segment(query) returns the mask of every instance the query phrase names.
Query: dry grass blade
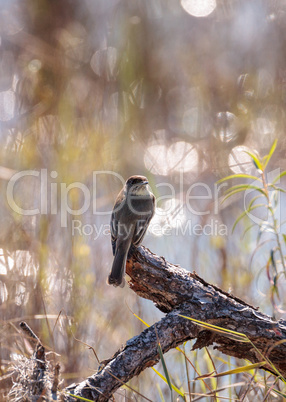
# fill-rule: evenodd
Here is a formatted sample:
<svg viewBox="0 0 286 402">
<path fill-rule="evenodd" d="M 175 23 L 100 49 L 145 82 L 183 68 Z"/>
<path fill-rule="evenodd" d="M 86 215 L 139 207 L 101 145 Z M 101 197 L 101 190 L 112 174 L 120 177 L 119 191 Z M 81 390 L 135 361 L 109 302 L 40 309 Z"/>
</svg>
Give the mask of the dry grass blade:
<svg viewBox="0 0 286 402">
<path fill-rule="evenodd" d="M 264 361 L 257 363 L 248 365 L 241 367 L 235 368 L 237 369 L 228 370 L 224 372 L 220 373 L 212 373 L 197 377 L 194 379 L 196 380 L 204 378 L 209 378 L 211 377 L 216 378 L 225 376 L 230 375 L 241 373 L 265 366 L 268 363 L 265 361 Z"/>
</svg>

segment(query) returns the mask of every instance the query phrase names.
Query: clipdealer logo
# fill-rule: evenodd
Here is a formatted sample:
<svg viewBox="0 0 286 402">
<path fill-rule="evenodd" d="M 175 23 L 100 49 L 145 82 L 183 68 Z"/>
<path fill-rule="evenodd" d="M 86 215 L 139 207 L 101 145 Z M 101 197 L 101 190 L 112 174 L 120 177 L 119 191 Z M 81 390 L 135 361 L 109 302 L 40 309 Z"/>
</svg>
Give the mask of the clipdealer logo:
<svg viewBox="0 0 286 402">
<path fill-rule="evenodd" d="M 68 184 L 64 182 L 60 182 L 58 172 L 42 169 L 38 171 L 28 170 L 15 173 L 8 182 L 6 192 L 8 205 L 16 213 L 24 216 L 47 215 L 59 215 L 61 227 L 67 228 L 72 216 L 72 235 L 78 234 L 98 238 L 100 234 L 109 234 L 109 225 L 101 225 L 97 226 L 92 222 L 84 225 L 80 219 L 73 219 L 87 213 L 98 216 L 102 215 L 110 217 L 112 210 L 110 205 L 103 210 L 98 205 L 98 194 L 104 197 L 104 187 L 99 189 L 98 179 L 110 177 L 118 182 L 118 188 L 123 187 L 125 180 L 120 174 L 112 171 L 92 171 L 92 178 L 90 187 L 81 182 L 75 182 Z M 227 235 L 227 227 L 220 223 L 218 219 L 212 219 L 208 223 L 201 225 L 189 218 L 183 222 L 180 217 L 173 219 L 171 225 L 168 218 L 174 214 L 174 206 L 172 201 L 176 199 L 177 205 L 176 209 L 188 211 L 188 216 L 199 217 L 210 215 L 218 215 L 220 206 L 220 198 L 223 194 L 223 188 L 228 185 L 226 183 L 214 184 L 212 188 L 205 183 L 197 182 L 187 187 L 185 181 L 183 172 L 181 173 L 179 182 L 176 188 L 168 182 L 161 182 L 151 186 L 156 195 L 157 201 L 156 213 L 150 225 L 149 232 L 156 236 L 175 234 L 214 235 Z M 77 206 L 71 206 L 71 192 L 76 190 L 79 196 Z M 34 195 L 36 187 L 39 191 Z M 23 186 L 23 191 L 19 191 L 20 187 Z M 212 205 L 211 210 L 206 207 Z"/>
<path fill-rule="evenodd" d="M 86 184 L 79 182 L 74 182 L 68 185 L 62 182 L 51 182 L 51 179 L 57 179 L 58 173 L 52 170 L 49 174 L 47 169 L 41 169 L 40 171 L 28 170 L 18 172 L 11 177 L 7 185 L 6 195 L 8 204 L 13 211 L 20 215 L 26 216 L 45 215 L 49 214 L 54 215 L 60 214 L 61 227 L 68 227 L 68 215 L 77 216 L 82 215 L 91 209 L 94 215 L 102 215 L 111 214 L 112 210 L 104 211 L 97 210 L 96 188 L 98 175 L 107 174 L 115 176 L 123 185 L 124 181 L 122 177 L 115 172 L 107 171 L 101 171 L 93 172 L 92 177 L 92 188 L 90 189 Z M 22 205 L 19 196 L 15 196 L 15 187 L 20 184 L 22 180 L 33 177 L 37 179 L 39 183 L 39 199 L 35 198 L 35 203 L 38 204 L 36 208 L 27 208 Z M 70 192 L 75 189 L 81 192 L 82 205 L 76 209 L 70 207 L 69 199 Z"/>
</svg>

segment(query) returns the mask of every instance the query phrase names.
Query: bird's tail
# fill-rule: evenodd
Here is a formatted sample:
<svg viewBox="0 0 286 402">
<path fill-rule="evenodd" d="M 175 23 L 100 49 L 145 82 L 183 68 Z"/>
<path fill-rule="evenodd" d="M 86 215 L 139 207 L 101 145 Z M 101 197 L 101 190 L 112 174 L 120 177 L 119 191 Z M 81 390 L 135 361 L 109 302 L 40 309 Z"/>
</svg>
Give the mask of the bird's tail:
<svg viewBox="0 0 286 402">
<path fill-rule="evenodd" d="M 119 244 L 116 248 L 114 259 L 111 271 L 108 278 L 107 282 L 109 285 L 124 287 L 125 282 L 124 277 L 125 273 L 126 263 L 128 252 L 131 244 L 131 240 Z"/>
</svg>

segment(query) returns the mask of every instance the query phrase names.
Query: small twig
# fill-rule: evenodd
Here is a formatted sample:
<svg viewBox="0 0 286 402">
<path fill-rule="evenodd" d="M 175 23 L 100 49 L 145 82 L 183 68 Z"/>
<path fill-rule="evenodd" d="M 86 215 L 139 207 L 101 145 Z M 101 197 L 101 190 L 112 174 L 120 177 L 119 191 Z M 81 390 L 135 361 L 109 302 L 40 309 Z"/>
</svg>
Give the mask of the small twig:
<svg viewBox="0 0 286 402">
<path fill-rule="evenodd" d="M 45 353 L 45 349 L 37 335 L 33 331 L 28 325 L 25 321 L 20 323 L 20 327 L 25 334 L 32 340 L 37 343 L 36 344 L 33 356 L 34 364 L 33 372 L 31 378 L 31 382 L 33 386 L 32 395 L 40 395 L 40 399 L 46 393 L 45 380 L 44 378 L 47 368 Z"/>
<path fill-rule="evenodd" d="M 61 364 L 57 363 L 54 369 L 54 375 L 53 382 L 51 390 L 53 398 L 54 399 L 55 399 L 57 392 L 59 383 L 60 365 Z"/>
</svg>

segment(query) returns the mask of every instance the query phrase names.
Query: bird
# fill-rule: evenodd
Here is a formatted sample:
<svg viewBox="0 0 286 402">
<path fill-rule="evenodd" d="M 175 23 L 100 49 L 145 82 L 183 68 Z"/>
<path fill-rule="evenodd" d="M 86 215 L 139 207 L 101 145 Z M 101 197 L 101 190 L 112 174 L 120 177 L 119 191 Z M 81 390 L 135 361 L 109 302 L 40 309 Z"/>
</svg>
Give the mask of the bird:
<svg viewBox="0 0 286 402">
<path fill-rule="evenodd" d="M 125 282 L 124 278 L 127 258 L 132 246 L 138 247 L 142 241 L 155 210 L 155 195 L 149 190 L 147 177 L 139 175 L 133 175 L 127 179 L 124 186 L 117 196 L 112 212 L 110 226 L 112 249 L 114 258 L 111 271 L 106 282 L 110 285 L 124 287 Z"/>
</svg>

